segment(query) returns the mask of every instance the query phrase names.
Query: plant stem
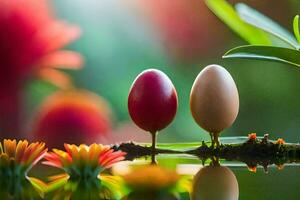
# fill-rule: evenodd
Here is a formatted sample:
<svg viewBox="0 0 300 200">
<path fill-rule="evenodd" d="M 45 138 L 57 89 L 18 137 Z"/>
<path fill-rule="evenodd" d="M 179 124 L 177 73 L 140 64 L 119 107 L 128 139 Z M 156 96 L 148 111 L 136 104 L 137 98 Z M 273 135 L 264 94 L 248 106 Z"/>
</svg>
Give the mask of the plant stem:
<svg viewBox="0 0 300 200">
<path fill-rule="evenodd" d="M 214 157 L 210 158 L 212 159 L 212 162 L 210 164 L 213 166 L 220 166 L 219 157 L 212 156 Z"/>
<path fill-rule="evenodd" d="M 156 160 L 155 156 L 156 154 L 156 140 L 157 132 L 155 131 L 156 132 L 151 132 L 152 137 L 152 141 L 151 154 L 151 164 L 155 164 L 157 163 Z"/>
<path fill-rule="evenodd" d="M 213 133 L 208 133 L 210 134 L 211 142 L 211 147 L 214 148 L 214 142 Z"/>
<path fill-rule="evenodd" d="M 219 139 L 219 133 L 213 133 L 213 137 L 214 143 L 215 143 L 217 148 L 221 145 L 220 144 L 218 137 Z"/>
</svg>

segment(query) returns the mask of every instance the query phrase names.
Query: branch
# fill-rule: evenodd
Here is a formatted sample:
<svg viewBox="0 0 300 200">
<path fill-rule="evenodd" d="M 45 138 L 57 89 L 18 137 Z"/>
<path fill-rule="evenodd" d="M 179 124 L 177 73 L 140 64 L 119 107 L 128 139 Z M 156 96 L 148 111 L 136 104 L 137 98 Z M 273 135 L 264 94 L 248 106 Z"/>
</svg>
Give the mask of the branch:
<svg viewBox="0 0 300 200">
<path fill-rule="evenodd" d="M 203 141 L 200 147 L 190 150 L 178 151 L 166 149 L 157 148 L 155 154 L 187 154 L 196 156 L 204 162 L 207 159 L 211 158 L 215 158 L 224 159 L 230 161 L 237 161 L 241 162 L 246 163 L 250 170 L 255 170 L 257 165 L 262 165 L 267 171 L 267 166 L 274 164 L 281 168 L 286 163 L 300 163 L 300 144 L 287 144 L 281 139 L 274 141 L 269 140 L 267 133 L 262 139 L 258 139 L 255 134 L 250 134 L 248 140 L 243 143 L 235 144 L 222 144 L 218 147 L 213 148 L 207 143 Z M 151 147 L 146 146 L 142 146 L 133 142 L 129 142 L 125 143 L 118 144 L 112 147 L 116 150 L 121 150 L 127 153 L 126 160 L 133 160 L 142 157 L 151 155 Z"/>
</svg>

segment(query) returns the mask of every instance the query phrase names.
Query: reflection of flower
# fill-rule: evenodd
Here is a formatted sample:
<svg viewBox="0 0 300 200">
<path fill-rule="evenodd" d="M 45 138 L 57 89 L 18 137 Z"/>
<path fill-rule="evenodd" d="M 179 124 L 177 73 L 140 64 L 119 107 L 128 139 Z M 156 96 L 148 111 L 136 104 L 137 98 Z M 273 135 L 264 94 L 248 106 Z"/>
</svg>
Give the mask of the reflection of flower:
<svg viewBox="0 0 300 200">
<path fill-rule="evenodd" d="M 124 179 L 126 183 L 129 187 L 134 189 L 137 190 L 147 190 L 151 188 L 151 189 L 156 190 L 166 189 L 171 187 L 175 185 L 179 179 L 179 175 L 174 171 L 168 170 L 163 168 L 156 165 L 150 165 L 148 166 L 142 167 L 135 170 L 131 173 L 124 176 Z"/>
<path fill-rule="evenodd" d="M 178 174 L 174 171 L 163 168 L 157 165 L 146 165 L 148 166 L 141 167 L 126 175 L 124 175 L 124 180 L 127 186 L 131 191 L 125 199 L 129 200 L 142 199 L 176 199 L 175 188 L 180 178 Z"/>
<path fill-rule="evenodd" d="M 100 139 L 106 139 L 107 133 L 110 129 L 111 124 L 110 119 L 110 110 L 107 103 L 100 97 L 87 91 L 79 90 L 72 90 L 68 91 L 61 91 L 54 94 L 46 99 L 39 109 L 35 123 L 33 132 L 34 136 L 41 140 L 46 141 L 49 147 L 63 147 L 63 143 L 72 143 L 76 144 L 85 143 L 91 143 Z"/>
<path fill-rule="evenodd" d="M 67 76 L 56 69 L 55 67 L 72 68 L 77 68 L 81 66 L 82 62 L 80 55 L 71 51 L 58 50 L 73 41 L 80 35 L 80 31 L 78 27 L 69 25 L 62 21 L 57 20 L 53 15 L 48 4 L 48 0 L 41 1 L 31 0 L 2 0 L 0 3 L 0 91 L 0 105 L 1 121 L 0 128 L 2 136 L 9 136 L 9 134 L 17 134 L 18 130 L 18 123 L 20 100 L 20 92 L 25 80 L 33 75 L 38 75 L 59 85 L 69 83 Z"/>
<path fill-rule="evenodd" d="M 52 166 L 63 169 L 68 175 L 72 179 L 87 179 L 91 178 L 92 180 L 96 179 L 103 170 L 109 168 L 114 164 L 120 161 L 124 160 L 125 153 L 121 151 L 115 151 L 106 145 L 97 144 L 93 144 L 89 146 L 82 144 L 80 146 L 65 144 L 66 151 L 59 150 L 57 149 L 53 149 L 53 152 L 49 152 L 45 157 L 46 161 L 42 162 L 44 164 Z"/>
</svg>

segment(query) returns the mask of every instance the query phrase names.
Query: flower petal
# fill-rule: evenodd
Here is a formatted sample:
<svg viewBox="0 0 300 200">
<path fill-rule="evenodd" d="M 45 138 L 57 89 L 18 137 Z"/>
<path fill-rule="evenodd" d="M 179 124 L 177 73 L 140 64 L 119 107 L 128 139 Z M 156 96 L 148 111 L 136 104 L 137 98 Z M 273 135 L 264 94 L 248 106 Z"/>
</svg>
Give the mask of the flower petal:
<svg viewBox="0 0 300 200">
<path fill-rule="evenodd" d="M 5 139 L 4 142 L 4 151 L 8 156 L 12 158 L 15 157 L 16 144 L 16 140 L 9 140 Z"/>
<path fill-rule="evenodd" d="M 37 72 L 37 76 L 42 79 L 47 81 L 55 85 L 60 88 L 65 89 L 71 88 L 72 86 L 72 81 L 70 77 L 65 73 L 55 69 L 49 68 L 46 68 L 42 69 Z"/>
<path fill-rule="evenodd" d="M 72 69 L 79 69 L 82 67 L 83 63 L 83 59 L 81 55 L 79 53 L 71 51 L 62 50 L 60 51 L 56 51 L 48 54 L 43 57 L 37 64 L 40 68 L 50 68 L 55 67 L 53 68 Z"/>
</svg>

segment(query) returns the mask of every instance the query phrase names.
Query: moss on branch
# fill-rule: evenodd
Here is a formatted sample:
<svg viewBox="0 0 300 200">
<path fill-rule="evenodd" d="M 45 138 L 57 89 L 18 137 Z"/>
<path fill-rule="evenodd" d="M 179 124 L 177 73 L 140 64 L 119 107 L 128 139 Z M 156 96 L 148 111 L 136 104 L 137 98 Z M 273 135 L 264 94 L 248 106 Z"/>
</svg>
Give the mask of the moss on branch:
<svg viewBox="0 0 300 200">
<path fill-rule="evenodd" d="M 255 134 L 249 134 L 248 140 L 242 143 L 234 144 L 222 144 L 218 147 L 213 147 L 209 144 L 203 141 L 201 145 L 195 149 L 178 151 L 156 148 L 156 154 L 188 154 L 197 156 L 199 159 L 204 160 L 215 157 L 215 158 L 224 159 L 230 161 L 238 161 L 246 163 L 249 168 L 255 170 L 257 165 L 262 165 L 267 171 L 267 166 L 273 164 L 277 165 L 280 169 L 285 163 L 296 163 L 300 162 L 300 144 L 291 144 L 285 143 L 281 138 L 276 141 L 269 140 L 267 133 L 262 139 L 258 139 Z M 121 150 L 127 153 L 126 160 L 132 160 L 141 157 L 151 155 L 151 147 L 138 145 L 132 142 L 128 142 L 112 146 L 116 150 Z"/>
</svg>

